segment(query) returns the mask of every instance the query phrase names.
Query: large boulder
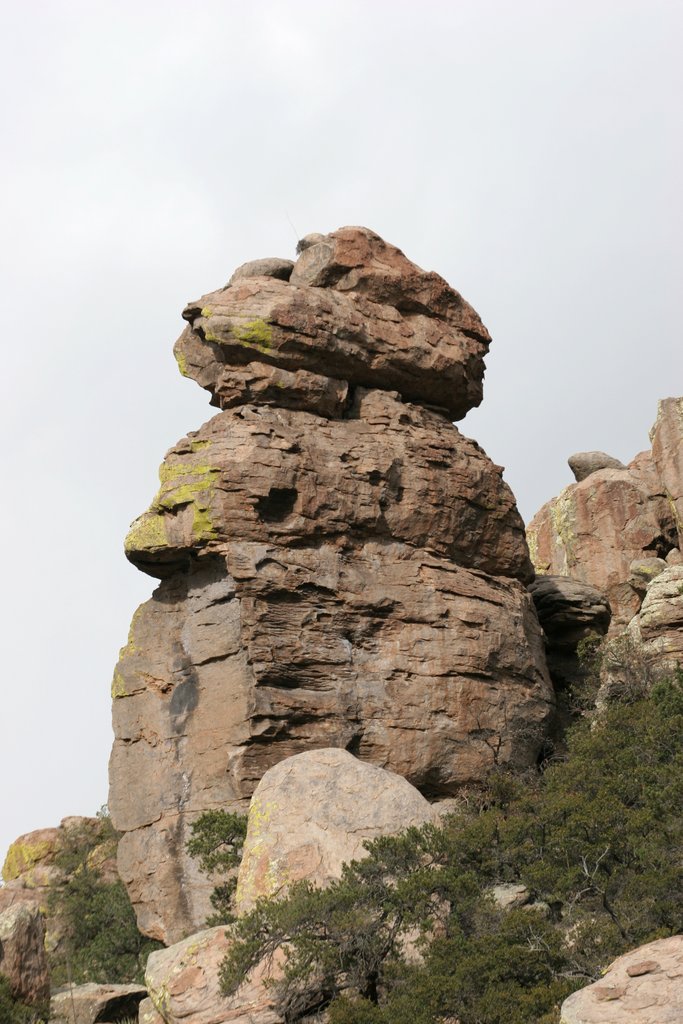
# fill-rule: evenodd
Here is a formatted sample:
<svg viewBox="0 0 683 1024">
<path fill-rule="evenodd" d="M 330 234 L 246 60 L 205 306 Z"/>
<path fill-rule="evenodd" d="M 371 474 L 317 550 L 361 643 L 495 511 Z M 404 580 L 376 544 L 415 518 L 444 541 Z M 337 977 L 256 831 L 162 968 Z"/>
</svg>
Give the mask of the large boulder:
<svg viewBox="0 0 683 1024">
<path fill-rule="evenodd" d="M 585 452 L 577 453 L 569 457 L 568 462 L 576 481 L 581 481 L 597 471 L 608 468 L 625 469 L 626 467 L 617 459 L 603 452 L 597 451 Z"/>
<path fill-rule="evenodd" d="M 24 903 L 18 903 L 0 913 L 0 974 L 8 980 L 12 997 L 25 1003 L 41 1006 L 48 1002 L 50 994 L 50 984 L 44 939 L 45 935 L 43 917 L 37 906 Z"/>
<path fill-rule="evenodd" d="M 146 988 L 135 984 L 107 984 L 87 983 L 79 985 L 70 985 L 55 991 L 50 1001 L 51 1024 L 90 1024 L 128 1022 L 137 1017 L 140 1003 L 146 997 Z"/>
<path fill-rule="evenodd" d="M 259 897 L 281 896 L 292 883 L 303 879 L 320 886 L 340 877 L 343 864 L 366 857 L 365 842 L 379 836 L 396 834 L 409 827 L 437 821 L 436 813 L 424 797 L 404 778 L 359 760 L 344 750 L 332 748 L 302 753 L 280 762 L 266 773 L 256 789 L 251 801 L 247 834 L 238 877 L 237 906 L 240 914 L 250 909 Z"/>
<path fill-rule="evenodd" d="M 676 565 L 667 568 L 657 575 L 649 586 L 639 613 L 629 627 L 629 633 L 640 646 L 645 660 L 658 668 L 659 674 L 667 674 L 683 664 L 683 565 Z"/>
<path fill-rule="evenodd" d="M 649 943 L 622 956 L 612 963 L 600 980 L 573 994 L 562 1005 L 561 1024 L 679 1024 L 683 1019 L 683 936 L 679 935 Z"/>
<path fill-rule="evenodd" d="M 151 1004 L 147 1003 L 140 1015 L 140 1024 L 220 1024 L 235 1022 L 241 1024 L 282 1024 L 282 1019 L 275 1010 L 268 989 L 263 982 L 270 977 L 270 970 L 263 964 L 251 972 L 249 978 L 232 997 L 226 998 L 220 992 L 219 968 L 232 943 L 223 925 L 196 933 L 173 946 L 152 953 L 148 959 L 145 978 Z"/>
<path fill-rule="evenodd" d="M 135 521 L 126 542 L 126 555 L 137 567 L 162 580 L 152 599 L 137 611 L 113 681 L 115 743 L 111 760 L 110 806 L 115 826 L 126 833 L 119 846 L 119 867 L 145 933 L 168 943 L 198 929 L 207 918 L 211 886 L 185 852 L 191 824 L 204 809 L 245 810 L 263 773 L 283 759 L 307 750 L 336 747 L 403 776 L 423 792 L 443 799 L 485 776 L 494 763 L 520 767 L 534 762 L 554 704 L 538 621 L 525 585 L 534 577 L 521 519 L 499 468 L 449 421 L 479 402 L 488 335 L 471 307 L 437 275 L 425 273 L 367 229 L 345 229 L 308 241 L 287 280 L 245 270 L 229 286 L 186 308 L 187 327 L 175 349 L 182 370 L 207 388 L 222 412 L 170 450 L 160 471 L 161 485 L 148 511 Z"/>
</svg>

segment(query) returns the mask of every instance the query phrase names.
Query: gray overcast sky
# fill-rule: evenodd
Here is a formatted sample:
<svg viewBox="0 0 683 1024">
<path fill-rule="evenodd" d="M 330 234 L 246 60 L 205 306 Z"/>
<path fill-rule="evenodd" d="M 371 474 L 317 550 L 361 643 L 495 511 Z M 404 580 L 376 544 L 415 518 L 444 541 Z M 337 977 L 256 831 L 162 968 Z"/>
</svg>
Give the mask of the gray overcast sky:
<svg viewBox="0 0 683 1024">
<path fill-rule="evenodd" d="M 109 683 L 133 611 L 154 585 L 125 562 L 121 545 L 128 523 L 147 506 L 156 489 L 156 471 L 166 449 L 212 415 L 204 392 L 178 375 L 171 353 L 184 303 L 224 283 L 237 264 L 261 256 L 293 254 L 296 234 L 366 223 L 425 268 L 439 271 L 475 306 L 493 335 L 483 406 L 461 424 L 505 470 L 526 519 L 571 479 L 565 460 L 572 451 L 598 447 L 626 460 L 645 447 L 659 397 L 683 392 L 680 298 L 683 225 L 681 120 L 683 3 L 664 0 L 460 0 L 401 3 L 394 0 L 195 1 L 1 2 L 3 47 L 0 65 L 0 283 L 4 321 L 2 388 L 2 535 L 5 539 L 3 605 L 4 649 L 0 727 L 0 855 L 20 832 L 57 823 L 64 814 L 94 812 L 105 799 L 110 733 Z"/>
</svg>

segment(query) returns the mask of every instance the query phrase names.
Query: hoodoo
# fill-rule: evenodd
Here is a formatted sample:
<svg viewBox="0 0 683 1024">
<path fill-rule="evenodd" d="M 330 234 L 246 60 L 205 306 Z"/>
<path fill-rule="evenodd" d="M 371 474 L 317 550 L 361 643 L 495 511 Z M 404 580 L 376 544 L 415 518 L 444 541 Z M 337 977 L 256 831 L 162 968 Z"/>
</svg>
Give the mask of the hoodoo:
<svg viewBox="0 0 683 1024">
<path fill-rule="evenodd" d="M 160 486 L 149 509 L 135 521 L 125 544 L 128 559 L 161 582 L 154 594 L 136 613 L 114 677 L 110 806 L 115 826 L 123 831 L 118 864 L 145 933 L 171 943 L 204 924 L 210 887 L 184 852 L 190 824 L 206 808 L 243 809 L 266 770 L 294 753 L 335 747 L 403 776 L 431 800 L 452 795 L 463 785 L 482 779 L 493 764 L 522 766 L 536 759 L 554 703 L 538 621 L 525 585 L 534 577 L 521 518 L 499 468 L 451 423 L 480 403 L 489 335 L 472 307 L 436 273 L 426 273 L 367 228 L 347 228 L 308 239 L 297 261 L 263 260 L 242 266 L 224 287 L 188 304 L 183 315 L 188 324 L 174 349 L 181 372 L 208 390 L 219 414 L 171 448 L 160 470 Z"/>
</svg>

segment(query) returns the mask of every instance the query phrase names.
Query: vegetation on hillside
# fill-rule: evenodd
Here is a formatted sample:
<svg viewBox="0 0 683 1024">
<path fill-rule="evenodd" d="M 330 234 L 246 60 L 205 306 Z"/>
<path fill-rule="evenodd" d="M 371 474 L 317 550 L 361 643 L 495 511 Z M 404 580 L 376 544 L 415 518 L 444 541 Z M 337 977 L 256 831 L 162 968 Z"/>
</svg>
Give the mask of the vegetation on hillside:
<svg viewBox="0 0 683 1024">
<path fill-rule="evenodd" d="M 683 824 L 679 811 L 683 782 L 683 673 L 673 679 L 655 684 L 647 698 L 637 686 L 629 688 L 594 715 L 583 717 L 569 732 L 567 754 L 533 776 L 492 775 L 486 792 L 471 797 L 439 827 L 429 826 L 368 843 L 368 858 L 346 866 L 341 879 L 321 891 L 305 882 L 296 883 L 283 901 L 262 900 L 233 926 L 236 942 L 222 966 L 222 986 L 229 994 L 261 959 L 284 947 L 284 974 L 273 989 L 285 1020 L 293 1022 L 312 1009 L 329 1006 L 331 1024 L 427 1024 L 456 1018 L 461 1024 L 549 1024 L 558 1020 L 561 1001 L 572 991 L 596 978 L 615 956 L 646 941 L 683 931 Z M 529 905 L 510 911 L 501 910 L 492 897 L 492 887 L 504 883 L 521 883 L 529 890 Z"/>
<path fill-rule="evenodd" d="M 102 870 L 101 858 L 115 856 L 118 837 L 107 814 L 101 814 L 101 827 L 96 835 L 91 829 L 74 827 L 66 831 L 56 863 L 65 873 L 66 881 L 50 894 L 49 913 L 58 924 L 59 941 L 49 957 L 52 984 L 96 982 L 121 983 L 142 981 L 147 957 L 151 951 L 160 948 L 160 944 L 141 935 L 137 927 L 135 916 L 123 883 L 118 879 L 108 881 Z"/>
</svg>

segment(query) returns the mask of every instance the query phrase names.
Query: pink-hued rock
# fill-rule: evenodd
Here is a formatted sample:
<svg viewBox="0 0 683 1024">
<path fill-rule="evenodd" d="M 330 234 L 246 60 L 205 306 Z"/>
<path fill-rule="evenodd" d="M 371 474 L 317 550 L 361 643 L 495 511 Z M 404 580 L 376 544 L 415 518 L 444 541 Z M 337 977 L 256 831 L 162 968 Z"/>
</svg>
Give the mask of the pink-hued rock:
<svg viewBox="0 0 683 1024">
<path fill-rule="evenodd" d="M 263 983 L 271 974 L 264 964 L 251 972 L 249 978 L 231 998 L 221 995 L 219 981 L 219 968 L 230 947 L 231 941 L 227 935 L 225 926 L 218 926 L 192 935 L 171 947 L 152 953 L 148 959 L 145 978 L 150 999 L 159 1017 L 157 1019 L 146 1006 L 147 1017 L 140 1017 L 140 1024 L 157 1024 L 158 1019 L 168 1024 L 258 1024 L 282 1024 L 282 1019 L 274 1009 L 271 996 Z"/>
<path fill-rule="evenodd" d="M 493 764 L 527 766 L 539 752 L 554 703 L 535 609 L 524 586 L 533 576 L 521 518 L 499 468 L 443 414 L 461 415 L 479 400 L 488 336 L 474 311 L 438 275 L 425 273 L 367 229 L 346 229 L 307 241 L 288 282 L 261 274 L 244 276 L 185 310 L 190 324 L 175 349 L 182 370 L 209 389 L 222 412 L 170 450 L 160 472 L 161 486 L 149 509 L 132 525 L 125 552 L 134 565 L 163 580 L 153 598 L 138 610 L 113 680 L 115 742 L 109 802 L 115 826 L 126 833 L 119 846 L 119 868 L 145 933 L 171 943 L 201 926 L 209 913 L 210 885 L 184 851 L 192 823 L 202 811 L 217 807 L 244 811 L 259 780 L 272 765 L 301 751 L 338 747 L 405 777 L 425 794 L 443 797 L 483 778 Z"/>
<path fill-rule="evenodd" d="M 50 994 L 50 982 L 44 942 L 45 934 L 43 916 L 37 906 L 25 903 L 18 903 L 0 913 L 0 972 L 9 982 L 10 990 L 14 998 L 28 1004 L 41 1005 L 48 1002 Z"/>
<path fill-rule="evenodd" d="M 404 399 L 442 408 L 451 419 L 459 419 L 481 402 L 484 361 L 490 342 L 490 336 L 472 307 L 437 274 L 423 271 L 368 228 L 341 228 L 304 249 L 287 281 L 264 276 L 231 279 L 231 284 L 188 305 L 183 315 L 190 324 L 175 346 L 180 369 L 210 391 L 215 404 L 224 409 L 235 402 L 234 370 L 256 361 L 290 373 L 309 371 L 348 385 L 399 391 Z M 294 396 L 289 394 L 287 378 L 275 376 L 274 392 L 260 400 L 297 408 L 319 409 L 315 395 L 299 388 Z"/>
<path fill-rule="evenodd" d="M 299 754 L 280 762 L 266 772 L 255 791 L 250 804 L 248 829 L 239 871 L 236 902 L 239 914 L 248 911 L 260 897 L 282 896 L 292 883 L 303 879 L 320 887 L 341 876 L 343 864 L 366 857 L 365 841 L 385 835 L 394 835 L 409 827 L 437 821 L 437 815 L 425 798 L 402 777 L 361 761 L 341 749 L 324 749 Z"/>
<path fill-rule="evenodd" d="M 595 472 L 581 481 L 569 486 L 539 510 L 527 528 L 527 539 L 537 573 L 568 576 L 596 588 L 607 597 L 612 611 L 611 632 L 621 630 L 639 609 L 642 598 L 639 588 L 631 585 L 631 563 L 654 554 L 663 557 L 675 544 L 675 527 L 671 510 L 649 454 L 645 453 L 636 457 L 626 470 L 606 469 Z"/>
<path fill-rule="evenodd" d="M 683 548 L 683 397 L 671 397 L 659 402 L 656 421 L 650 433 L 652 445 L 652 456 L 672 509 L 678 533 L 678 549 Z"/>
<path fill-rule="evenodd" d="M 146 994 L 144 987 L 134 984 L 110 984 L 84 983 L 86 984 L 66 986 L 54 992 L 50 1001 L 51 1024 L 98 1024 L 98 1022 L 128 1020 L 137 1016 L 139 1007 Z"/>
<path fill-rule="evenodd" d="M 683 1019 L 683 936 L 680 935 L 655 941 L 632 951 L 614 961 L 600 980 L 573 994 L 562 1005 L 561 1024 L 679 1024 Z"/>
</svg>

